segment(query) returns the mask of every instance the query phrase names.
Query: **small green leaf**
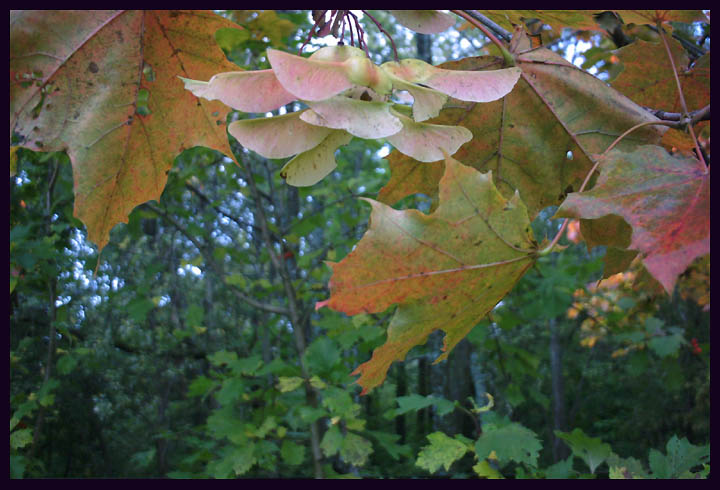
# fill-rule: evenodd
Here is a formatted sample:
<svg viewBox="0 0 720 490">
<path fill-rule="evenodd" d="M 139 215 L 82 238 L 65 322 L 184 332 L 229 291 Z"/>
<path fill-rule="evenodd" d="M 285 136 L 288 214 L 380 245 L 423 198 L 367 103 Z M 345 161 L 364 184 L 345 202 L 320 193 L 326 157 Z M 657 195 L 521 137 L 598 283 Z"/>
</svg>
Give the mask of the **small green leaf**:
<svg viewBox="0 0 720 490">
<path fill-rule="evenodd" d="M 562 460 L 548 467 L 545 471 L 545 479 L 567 479 L 571 477 L 574 473 L 573 468 L 573 457 L 569 456 L 566 460 Z"/>
<path fill-rule="evenodd" d="M 284 392 L 283 393 L 295 390 L 301 386 L 303 382 L 302 378 L 297 376 L 293 377 L 288 377 L 282 376 L 278 378 L 277 387 L 279 391 Z"/>
<path fill-rule="evenodd" d="M 517 423 L 513 423 L 497 428 L 492 426 L 484 429 L 482 434 L 475 444 L 475 451 L 479 459 L 485 459 L 494 451 L 499 462 L 504 463 L 512 461 L 520 463 L 525 463 L 533 467 L 537 466 L 538 454 L 542 446 L 535 433 L 529 429 Z"/>
<path fill-rule="evenodd" d="M 556 435 L 567 442 L 573 454 L 583 460 L 588 466 L 593 474 L 599 465 L 613 454 L 612 450 L 609 444 L 603 442 L 598 438 L 594 438 L 587 436 L 581 429 L 577 428 L 570 433 L 564 433 L 559 431 L 555 431 Z"/>
<path fill-rule="evenodd" d="M 323 437 L 320 446 L 324 454 L 328 457 L 334 456 L 336 454 L 340 451 L 342 444 L 342 435 L 339 430 L 337 426 L 332 426 L 327 431 Z"/>
<path fill-rule="evenodd" d="M 281 447 L 280 453 L 283 460 L 287 465 L 296 466 L 302 464 L 304 460 L 305 456 L 305 447 L 288 440 L 284 440 Z"/>
<path fill-rule="evenodd" d="M 657 337 L 654 337 L 648 341 L 648 347 L 655 352 L 658 356 L 663 357 L 673 356 L 677 354 L 681 346 L 687 343 L 682 335 L 678 333 L 674 334 Z"/>
<path fill-rule="evenodd" d="M 467 445 L 455 439 L 449 437 L 442 432 L 435 432 L 427 436 L 430 445 L 423 447 L 420 452 L 415 465 L 422 468 L 434 474 L 442 465 L 448 472 L 451 465 L 457 460 L 464 456 L 469 449 Z"/>
<path fill-rule="evenodd" d="M 502 474 L 497 470 L 493 468 L 487 460 L 483 460 L 473 466 L 473 470 L 482 478 L 495 479 L 503 479 Z"/>
<path fill-rule="evenodd" d="M 348 433 L 344 438 L 341 445 L 340 454 L 343 460 L 355 466 L 362 466 L 366 463 L 369 456 L 373 451 L 372 445 L 369 441 L 362 437 L 353 433 Z"/>
<path fill-rule="evenodd" d="M 15 431 L 10 434 L 10 449 L 16 449 L 21 448 L 32 442 L 32 430 L 28 428 L 24 429 L 20 429 Z"/>
<path fill-rule="evenodd" d="M 666 449 L 667 454 L 665 455 L 654 449 L 650 449 L 649 459 L 650 469 L 654 478 L 677 478 L 694 467 L 699 466 L 707 462 L 710 456 L 710 449 L 709 445 L 699 446 L 692 445 L 686 438 L 678 439 L 675 435 L 667 442 Z"/>
</svg>

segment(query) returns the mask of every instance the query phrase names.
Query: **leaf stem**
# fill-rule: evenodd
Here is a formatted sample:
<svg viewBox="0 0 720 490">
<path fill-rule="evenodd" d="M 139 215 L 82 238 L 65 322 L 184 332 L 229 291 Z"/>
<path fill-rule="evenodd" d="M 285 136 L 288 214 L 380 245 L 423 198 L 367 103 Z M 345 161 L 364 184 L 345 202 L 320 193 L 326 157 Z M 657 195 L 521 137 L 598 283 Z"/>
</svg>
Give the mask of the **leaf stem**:
<svg viewBox="0 0 720 490">
<path fill-rule="evenodd" d="M 482 31 L 500 50 L 507 66 L 515 66 L 515 60 L 502 42 L 481 22 L 476 19 L 470 14 L 463 10 L 451 10 L 451 12 L 461 17 L 475 27 Z"/>
<path fill-rule="evenodd" d="M 577 192 L 579 193 L 584 191 L 592 176 L 600 164 L 611 150 L 623 139 L 631 133 L 640 128 L 653 125 L 673 126 L 675 122 L 667 121 L 648 121 L 635 125 L 626 131 L 613 141 L 597 160 L 586 176 L 580 188 Z M 558 242 L 569 222 L 569 218 L 566 217 L 560 229 L 549 245 L 544 249 L 538 253 L 538 256 L 545 256 L 552 252 L 553 249 Z"/>
<path fill-rule="evenodd" d="M 658 33 L 663 43 L 670 62 L 674 77 L 677 86 L 679 98 L 683 111 L 685 117 L 690 118 L 688 108 L 684 96 L 674 60 L 671 53 L 670 48 L 660 21 L 658 21 L 657 27 Z M 693 140 L 698 158 L 704 165 L 707 169 L 707 165 L 705 161 L 692 125 L 689 123 L 688 127 L 690 134 Z"/>
</svg>

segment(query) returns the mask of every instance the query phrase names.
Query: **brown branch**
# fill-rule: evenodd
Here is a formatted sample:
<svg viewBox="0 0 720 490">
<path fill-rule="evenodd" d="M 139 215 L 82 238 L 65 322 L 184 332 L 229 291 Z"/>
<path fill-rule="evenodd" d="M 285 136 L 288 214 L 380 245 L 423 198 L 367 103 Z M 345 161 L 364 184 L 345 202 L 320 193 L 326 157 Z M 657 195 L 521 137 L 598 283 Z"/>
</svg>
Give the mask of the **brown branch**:
<svg viewBox="0 0 720 490">
<path fill-rule="evenodd" d="M 451 12 L 463 18 L 475 27 L 482 31 L 500 50 L 507 65 L 510 66 L 514 66 L 515 62 L 512 56 L 508 51 L 504 44 L 481 22 L 477 20 L 469 13 L 463 10 L 451 10 Z"/>
<path fill-rule="evenodd" d="M 289 273 L 285 262 L 275 251 L 269 230 L 268 220 L 260 200 L 258 190 L 250 166 L 245 164 L 244 170 L 251 192 L 255 198 L 255 209 L 261 230 L 261 234 L 272 263 L 280 276 L 286 293 L 288 306 L 288 315 L 291 323 L 301 369 L 302 376 L 305 380 L 305 393 L 307 403 L 313 407 L 317 407 L 318 403 L 317 395 L 314 388 L 309 384 L 310 374 L 304 360 L 304 356 L 306 349 L 306 341 L 301 320 L 300 305 Z M 323 458 L 320 446 L 320 426 L 316 420 L 310 423 L 310 438 L 315 478 L 324 478 L 324 473 L 322 467 Z"/>
<path fill-rule="evenodd" d="M 710 120 L 710 105 L 698 110 L 690 112 L 687 117 L 681 113 L 675 113 L 652 109 L 653 108 L 644 108 L 656 117 L 664 121 L 673 121 L 678 122 L 678 126 L 670 126 L 679 129 L 683 128 L 687 125 L 694 125 L 702 121 Z"/>
</svg>

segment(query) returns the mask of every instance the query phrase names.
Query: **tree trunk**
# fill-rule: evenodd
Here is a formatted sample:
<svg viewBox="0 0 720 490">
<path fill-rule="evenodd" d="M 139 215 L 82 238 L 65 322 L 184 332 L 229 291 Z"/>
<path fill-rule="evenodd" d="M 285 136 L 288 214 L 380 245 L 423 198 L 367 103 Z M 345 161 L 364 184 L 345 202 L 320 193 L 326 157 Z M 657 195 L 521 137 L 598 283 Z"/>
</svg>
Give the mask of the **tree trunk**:
<svg viewBox="0 0 720 490">
<path fill-rule="evenodd" d="M 562 372 L 562 347 L 557 325 L 555 319 L 549 320 L 550 340 L 550 350 L 553 418 L 552 447 L 554 463 L 566 459 L 569 455 L 567 447 L 562 440 L 554 435 L 554 430 L 567 431 L 564 388 Z"/>
</svg>

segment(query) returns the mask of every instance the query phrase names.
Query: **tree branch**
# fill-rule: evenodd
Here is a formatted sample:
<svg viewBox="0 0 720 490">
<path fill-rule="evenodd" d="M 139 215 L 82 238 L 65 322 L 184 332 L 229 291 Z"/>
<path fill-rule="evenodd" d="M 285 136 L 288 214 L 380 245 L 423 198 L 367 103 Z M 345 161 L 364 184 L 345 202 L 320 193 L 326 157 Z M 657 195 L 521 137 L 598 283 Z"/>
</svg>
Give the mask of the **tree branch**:
<svg viewBox="0 0 720 490">
<path fill-rule="evenodd" d="M 202 255 L 206 263 L 215 270 L 219 276 L 225 276 L 225 273 L 213 257 L 209 247 L 203 245 L 179 223 L 162 209 L 150 203 L 143 203 L 143 207 L 155 213 L 177 229 L 189 240 L 190 240 Z M 244 302 L 251 306 L 269 312 L 289 316 L 290 312 L 287 308 L 261 302 L 250 296 L 233 285 L 228 285 L 237 297 Z"/>
<path fill-rule="evenodd" d="M 479 13 L 475 10 L 465 10 L 463 11 L 474 19 L 481 23 L 489 29 L 498 37 L 502 39 L 507 42 L 511 42 L 512 34 L 494 22 L 484 15 Z"/>
</svg>

